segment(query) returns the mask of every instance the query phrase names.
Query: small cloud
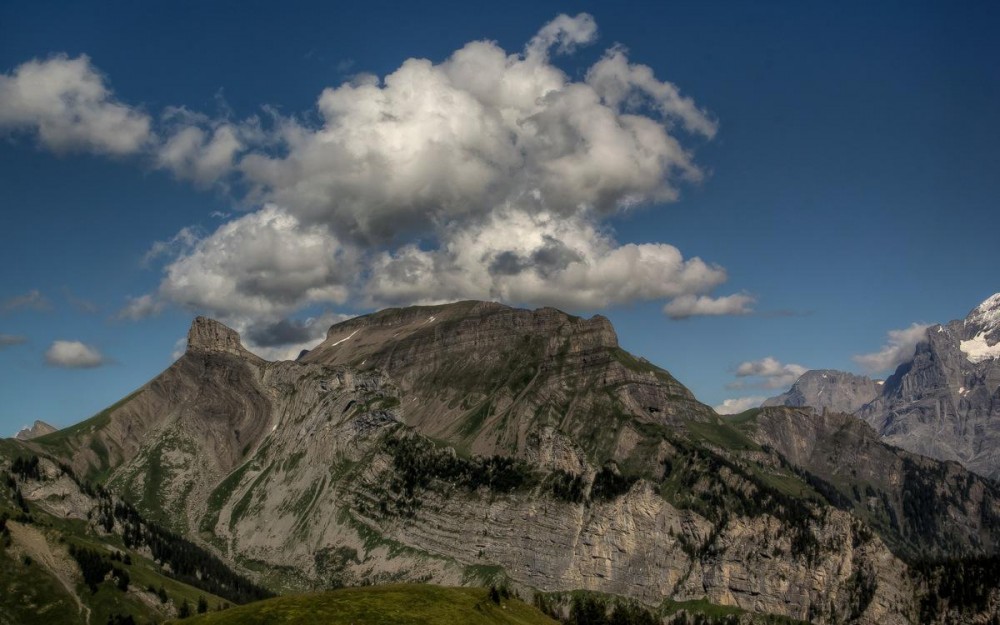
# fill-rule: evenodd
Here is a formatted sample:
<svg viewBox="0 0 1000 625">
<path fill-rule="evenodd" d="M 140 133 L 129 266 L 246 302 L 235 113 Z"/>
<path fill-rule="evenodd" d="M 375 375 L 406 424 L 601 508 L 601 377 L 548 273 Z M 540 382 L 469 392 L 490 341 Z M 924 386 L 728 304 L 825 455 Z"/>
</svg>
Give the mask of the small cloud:
<svg viewBox="0 0 1000 625">
<path fill-rule="evenodd" d="M 171 359 L 176 361 L 178 359 L 183 356 L 187 349 L 187 337 L 182 337 L 175 342 L 174 347 L 171 354 Z"/>
<path fill-rule="evenodd" d="M 728 415 L 733 414 L 737 414 L 749 409 L 758 407 L 767 398 L 759 396 L 746 396 L 748 397 L 733 398 L 724 400 L 722 404 L 713 407 L 718 414 Z"/>
<path fill-rule="evenodd" d="M 931 324 L 912 323 L 908 328 L 891 330 L 887 334 L 887 340 L 880 351 L 853 356 L 852 360 L 861 366 L 863 370 L 869 374 L 892 370 L 911 359 L 914 355 L 917 345 L 925 339 L 927 329 Z"/>
<path fill-rule="evenodd" d="M 336 64 L 335 69 L 338 73 L 342 74 L 346 74 L 352 70 L 356 64 L 354 59 L 347 58 L 340 61 Z"/>
<path fill-rule="evenodd" d="M 672 299 L 662 310 L 672 319 L 678 320 L 696 316 L 745 315 L 753 312 L 752 307 L 756 300 L 753 296 L 746 294 L 736 294 L 715 298 L 708 296 L 699 296 L 688 294 Z"/>
<path fill-rule="evenodd" d="M 0 334 L 0 349 L 27 343 L 27 338 L 23 336 L 4 334 Z"/>
<path fill-rule="evenodd" d="M 176 234 L 169 239 L 161 241 L 155 241 L 143 257 L 142 262 L 142 266 L 147 266 L 157 259 L 164 256 L 172 257 L 192 249 L 199 239 L 199 234 L 197 229 L 193 227 L 184 227 Z M 210 214 L 213 218 L 223 214 L 216 211 Z"/>
<path fill-rule="evenodd" d="M 0 301 L 0 311 L 5 312 L 10 312 L 22 310 L 30 310 L 42 312 L 51 310 L 51 305 L 48 299 L 38 290 L 32 290 L 27 293 L 11 297 Z"/>
<path fill-rule="evenodd" d="M 753 386 L 757 388 L 772 389 L 786 388 L 792 384 L 809 369 L 805 367 L 794 363 L 785 364 L 772 357 L 767 357 L 759 360 L 742 362 L 736 367 L 735 374 L 737 378 L 758 378 L 757 382 Z M 744 382 L 739 381 L 731 384 L 727 388 L 742 388 L 746 386 Z"/>
<path fill-rule="evenodd" d="M 120 320 L 124 320 L 137 321 L 160 313 L 164 309 L 164 304 L 153 295 L 148 294 L 137 297 L 128 297 L 128 302 L 124 308 L 117 313 L 116 318 Z"/>
<path fill-rule="evenodd" d="M 78 341 L 57 340 L 53 342 L 45 353 L 45 360 L 50 366 L 64 368 L 93 368 L 101 366 L 107 362 L 103 355 L 95 348 Z"/>
</svg>

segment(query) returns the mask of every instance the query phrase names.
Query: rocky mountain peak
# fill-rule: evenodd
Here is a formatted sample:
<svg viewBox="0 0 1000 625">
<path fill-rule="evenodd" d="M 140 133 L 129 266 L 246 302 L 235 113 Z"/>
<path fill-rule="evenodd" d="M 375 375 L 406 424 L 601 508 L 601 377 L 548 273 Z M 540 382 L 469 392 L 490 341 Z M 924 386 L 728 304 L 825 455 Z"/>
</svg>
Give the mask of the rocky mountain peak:
<svg viewBox="0 0 1000 625">
<path fill-rule="evenodd" d="M 974 324 L 982 326 L 1000 326 L 1000 293 L 996 293 L 984 301 L 970 312 L 966 318 L 966 324 Z"/>
<path fill-rule="evenodd" d="M 240 335 L 234 330 L 215 320 L 205 317 L 199 316 L 194 319 L 188 333 L 187 342 L 187 352 L 224 352 L 239 355 L 248 354 L 242 345 Z"/>
<path fill-rule="evenodd" d="M 963 323 L 963 339 L 960 343 L 959 347 L 969 362 L 976 364 L 989 360 L 995 360 L 1000 358 L 1000 292 L 987 299 L 969 313 Z"/>
<path fill-rule="evenodd" d="M 881 392 L 883 383 L 870 378 L 836 370 L 810 370 L 801 376 L 787 392 L 764 401 L 763 406 L 771 406 L 812 407 L 820 411 L 827 410 L 844 413 L 853 413 L 878 396 Z"/>
<path fill-rule="evenodd" d="M 36 420 L 32 426 L 23 428 L 16 434 L 15 438 L 24 441 L 30 440 L 57 431 L 57 428 L 40 420 Z"/>
</svg>

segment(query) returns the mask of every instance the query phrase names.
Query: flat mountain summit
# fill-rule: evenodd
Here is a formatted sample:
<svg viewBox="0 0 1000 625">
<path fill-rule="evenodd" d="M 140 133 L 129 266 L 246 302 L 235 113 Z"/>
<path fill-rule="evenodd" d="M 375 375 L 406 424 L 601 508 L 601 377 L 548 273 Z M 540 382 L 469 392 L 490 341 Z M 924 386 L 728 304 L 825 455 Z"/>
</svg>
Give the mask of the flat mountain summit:
<svg viewBox="0 0 1000 625">
<path fill-rule="evenodd" d="M 939 606 L 933 601 L 945 576 L 938 562 L 993 557 L 1000 543 L 1000 491 L 994 483 L 962 469 L 885 445 L 874 430 L 852 417 L 779 406 L 722 419 L 665 370 L 621 349 L 612 325 L 604 317 L 581 318 L 550 308 L 523 310 L 488 302 L 459 303 L 385 310 L 333 325 L 324 341 L 295 361 L 267 362 L 244 349 L 236 331 L 201 316 L 191 324 L 187 352 L 161 374 L 106 410 L 69 428 L 0 448 L 0 465 L 7 467 L 20 496 L 9 503 L 63 528 L 68 518 L 92 541 L 122 544 L 144 559 L 152 536 L 166 536 L 219 559 L 209 579 L 240 580 L 237 597 L 361 585 L 414 582 L 511 588 L 538 600 L 551 614 L 567 614 L 578 592 L 641 606 L 721 606 L 757 619 L 774 615 L 818 623 L 906 624 L 949 614 L 989 619 L 1000 597 L 987 587 L 972 601 Z M 151 563 L 167 575 L 180 565 L 160 552 Z M 187 582 L 202 583 L 203 572 L 195 568 Z"/>
</svg>

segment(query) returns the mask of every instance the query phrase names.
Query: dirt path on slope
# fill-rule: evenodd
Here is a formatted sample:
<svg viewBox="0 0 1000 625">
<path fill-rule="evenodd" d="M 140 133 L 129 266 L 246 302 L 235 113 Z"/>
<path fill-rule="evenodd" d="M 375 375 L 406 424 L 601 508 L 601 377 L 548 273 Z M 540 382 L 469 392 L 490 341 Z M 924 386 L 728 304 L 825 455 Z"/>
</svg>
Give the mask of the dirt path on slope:
<svg viewBox="0 0 1000 625">
<path fill-rule="evenodd" d="M 91 609 L 82 602 L 75 589 L 74 579 L 77 574 L 77 567 L 67 554 L 60 552 L 53 551 L 44 535 L 34 527 L 8 520 L 7 526 L 10 531 L 12 542 L 35 562 L 42 566 L 56 578 L 78 605 L 79 612 L 84 614 L 86 623 L 90 623 Z"/>
</svg>

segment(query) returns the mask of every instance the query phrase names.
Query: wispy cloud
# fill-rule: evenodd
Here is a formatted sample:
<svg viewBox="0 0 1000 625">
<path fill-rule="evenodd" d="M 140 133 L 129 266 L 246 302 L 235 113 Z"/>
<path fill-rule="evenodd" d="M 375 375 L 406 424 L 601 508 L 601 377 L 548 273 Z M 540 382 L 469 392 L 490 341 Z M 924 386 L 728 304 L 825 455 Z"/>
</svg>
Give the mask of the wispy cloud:
<svg viewBox="0 0 1000 625">
<path fill-rule="evenodd" d="M 0 311 L 5 312 L 10 312 L 24 310 L 30 310 L 39 312 L 43 312 L 51 310 L 51 303 L 39 290 L 32 290 L 24 294 L 10 297 L 0 301 Z"/>
<path fill-rule="evenodd" d="M 926 330 L 931 324 L 914 323 L 903 329 L 889 330 L 886 342 L 880 350 L 872 353 L 856 355 L 851 358 L 866 372 L 872 374 L 893 370 L 914 356 L 916 346 L 926 338 Z"/>
<path fill-rule="evenodd" d="M 80 312 L 87 314 L 96 314 L 99 310 L 97 304 L 89 300 L 77 297 L 69 288 L 64 288 L 62 292 L 67 302 L 75 309 Z"/>
<path fill-rule="evenodd" d="M 18 335 L 4 334 L 0 334 L 0 349 L 17 345 L 23 344 L 27 342 L 27 337 Z"/>
</svg>

